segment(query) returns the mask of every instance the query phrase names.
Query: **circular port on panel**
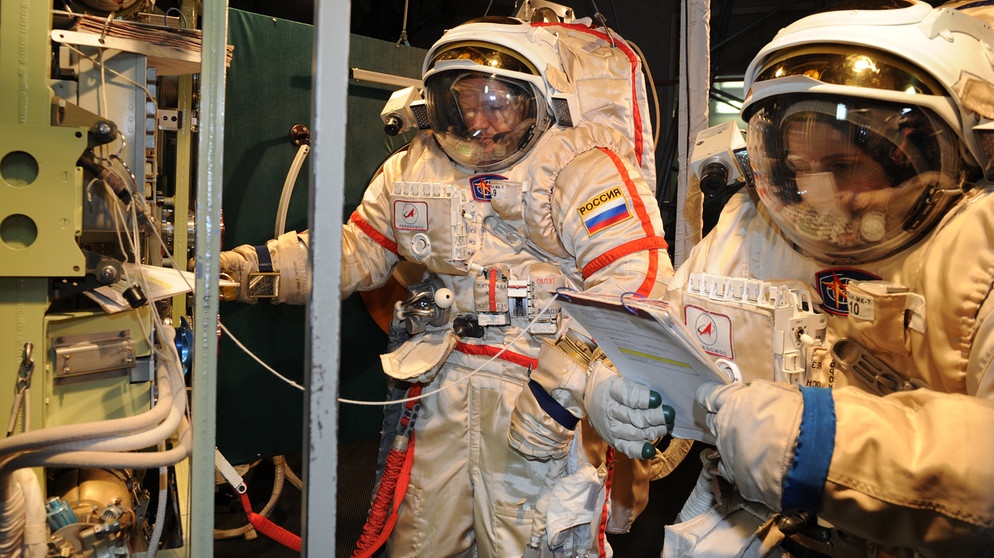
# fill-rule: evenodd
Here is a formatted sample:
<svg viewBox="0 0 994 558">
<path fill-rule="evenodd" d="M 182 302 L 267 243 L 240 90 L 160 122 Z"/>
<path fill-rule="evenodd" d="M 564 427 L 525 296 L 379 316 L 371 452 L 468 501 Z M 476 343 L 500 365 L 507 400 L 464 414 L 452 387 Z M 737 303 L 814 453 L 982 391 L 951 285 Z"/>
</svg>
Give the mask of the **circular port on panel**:
<svg viewBox="0 0 994 558">
<path fill-rule="evenodd" d="M 22 151 L 15 151 L 7 154 L 0 161 L 0 176 L 9 184 L 16 187 L 21 187 L 29 185 L 34 182 L 38 175 L 39 169 L 37 160 L 31 155 Z"/>
<path fill-rule="evenodd" d="M 21 214 L 7 216 L 0 224 L 0 240 L 8 247 L 12 249 L 24 249 L 32 245 L 38 237 L 38 230 L 34 221 L 30 218 Z"/>
</svg>

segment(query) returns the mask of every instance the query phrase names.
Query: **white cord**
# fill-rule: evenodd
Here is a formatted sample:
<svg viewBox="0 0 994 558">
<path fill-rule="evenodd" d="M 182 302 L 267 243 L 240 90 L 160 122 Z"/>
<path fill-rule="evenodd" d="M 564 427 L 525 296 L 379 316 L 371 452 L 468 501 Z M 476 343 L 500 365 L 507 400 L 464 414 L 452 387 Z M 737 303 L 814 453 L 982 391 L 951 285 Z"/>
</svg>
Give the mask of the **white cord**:
<svg viewBox="0 0 994 558">
<path fill-rule="evenodd" d="M 504 345 L 498 352 L 467 375 L 449 385 L 437 389 L 433 391 L 425 392 L 416 397 L 393 400 L 379 401 L 366 401 L 338 398 L 337 402 L 363 406 L 378 406 L 405 403 L 418 400 L 453 387 L 467 380 L 499 357 L 524 335 L 540 316 L 544 315 L 546 311 L 559 296 L 555 293 L 531 322 L 515 337 Z M 220 324 L 222 331 L 240 348 L 250 357 L 270 372 L 286 383 L 301 391 L 305 391 L 304 387 L 281 374 L 266 363 L 235 337 L 224 325 Z"/>
<path fill-rule="evenodd" d="M 433 391 L 425 392 L 415 397 L 386 401 L 361 401 L 342 398 L 338 398 L 338 402 L 359 405 L 377 406 L 382 405 L 406 403 L 419 400 L 438 393 L 458 385 L 472 377 L 493 361 L 498 358 L 505 352 L 526 333 L 539 317 L 545 315 L 545 310 L 549 308 L 558 297 L 556 292 L 541 310 L 521 332 L 510 341 L 505 343 L 501 349 L 478 367 L 465 376 L 446 386 L 441 387 Z"/>
<path fill-rule="evenodd" d="M 299 390 L 304 391 L 304 387 L 289 379 L 278 372 L 267 364 L 257 356 L 241 342 L 228 330 L 224 324 L 219 322 L 220 327 L 225 334 L 240 348 L 249 356 L 268 371 L 276 376 L 283 381 Z"/>
<path fill-rule="evenodd" d="M 112 73 L 144 91 L 146 94 L 148 100 L 154 102 L 156 101 L 154 97 L 146 86 L 136 82 L 112 68 L 107 67 L 106 69 Z M 97 60 L 71 45 L 66 43 L 65 44 L 68 48 L 104 69 L 104 66 L 102 62 Z"/>
</svg>

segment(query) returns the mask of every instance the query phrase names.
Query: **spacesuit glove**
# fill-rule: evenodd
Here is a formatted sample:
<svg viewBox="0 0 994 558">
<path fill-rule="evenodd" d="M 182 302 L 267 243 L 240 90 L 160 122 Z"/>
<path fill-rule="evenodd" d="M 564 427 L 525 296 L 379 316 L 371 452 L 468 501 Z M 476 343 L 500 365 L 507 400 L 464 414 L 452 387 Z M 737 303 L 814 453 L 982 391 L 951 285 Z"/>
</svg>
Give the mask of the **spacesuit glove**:
<svg viewBox="0 0 994 558">
<path fill-rule="evenodd" d="M 664 436 L 672 429 L 675 416 L 673 408 L 667 405 L 661 405 L 661 396 L 646 386 L 625 380 L 619 373 L 603 360 L 597 360 L 591 366 L 584 395 L 584 402 L 590 423 L 604 441 L 634 459 L 647 459 L 653 457 L 656 451 L 652 442 Z"/>
<path fill-rule="evenodd" d="M 578 422 L 584 415 L 582 402 L 583 392 L 586 382 L 587 361 L 579 355 L 567 353 L 551 340 L 545 339 L 540 350 L 537 367 L 531 371 L 529 383 L 523 388 L 516 399 L 508 433 L 508 441 L 511 447 L 529 457 L 542 460 L 565 457 Z"/>
<path fill-rule="evenodd" d="M 241 245 L 230 251 L 223 251 L 220 255 L 220 272 L 240 285 L 236 287 L 221 287 L 222 300 L 235 300 L 252 304 L 262 298 L 276 303 L 303 304 L 308 300 L 311 280 L 308 265 L 308 232 L 289 231 L 261 246 Z M 264 262 L 260 266 L 260 256 Z"/>
<path fill-rule="evenodd" d="M 697 387 L 696 402 L 705 408 L 708 427 L 715 437 L 719 454 L 718 471 L 721 476 L 735 485 L 745 499 L 762 503 L 774 511 L 781 511 L 784 478 L 792 462 L 804 406 L 801 393 L 795 386 L 762 380 L 745 384 L 739 382 L 728 384 L 707 383 Z"/>
</svg>

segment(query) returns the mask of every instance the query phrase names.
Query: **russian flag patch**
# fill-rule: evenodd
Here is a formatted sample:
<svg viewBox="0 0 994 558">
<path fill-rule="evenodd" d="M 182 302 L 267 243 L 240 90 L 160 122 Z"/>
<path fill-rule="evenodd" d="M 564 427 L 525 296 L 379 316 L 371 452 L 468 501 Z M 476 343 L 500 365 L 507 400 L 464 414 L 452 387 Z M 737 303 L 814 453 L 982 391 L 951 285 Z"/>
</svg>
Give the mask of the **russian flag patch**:
<svg viewBox="0 0 994 558">
<path fill-rule="evenodd" d="M 576 209 L 589 235 L 593 235 L 614 225 L 632 217 L 625 195 L 620 187 L 614 187 L 602 192 L 588 200 Z"/>
</svg>

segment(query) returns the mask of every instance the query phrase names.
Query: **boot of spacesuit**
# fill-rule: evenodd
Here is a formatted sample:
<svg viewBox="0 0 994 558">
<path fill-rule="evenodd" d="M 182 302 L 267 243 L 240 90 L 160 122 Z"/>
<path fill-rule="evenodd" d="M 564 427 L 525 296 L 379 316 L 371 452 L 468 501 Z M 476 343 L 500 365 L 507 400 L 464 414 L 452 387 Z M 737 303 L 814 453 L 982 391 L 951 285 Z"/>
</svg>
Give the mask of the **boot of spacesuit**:
<svg viewBox="0 0 994 558">
<path fill-rule="evenodd" d="M 672 300 L 698 328 L 706 352 L 737 364 L 746 383 L 698 390 L 721 458 L 710 472 L 734 483 L 735 489 L 704 513 L 667 528 L 665 556 L 794 554 L 812 551 L 828 556 L 915 556 L 990 555 L 994 548 L 994 497 L 986 487 L 994 478 L 990 457 L 994 452 L 990 437 L 976 434 L 990 429 L 993 296 L 994 201 L 989 180 L 994 159 L 989 140 L 994 111 L 986 101 L 994 91 L 991 27 L 963 13 L 914 2 L 896 9 L 830 12 L 805 18 L 781 31 L 749 66 L 743 115 L 756 189 L 737 193 L 724 209 L 717 227 L 696 247 L 674 277 Z M 723 287 L 736 283 L 783 295 L 767 298 Z"/>
</svg>

